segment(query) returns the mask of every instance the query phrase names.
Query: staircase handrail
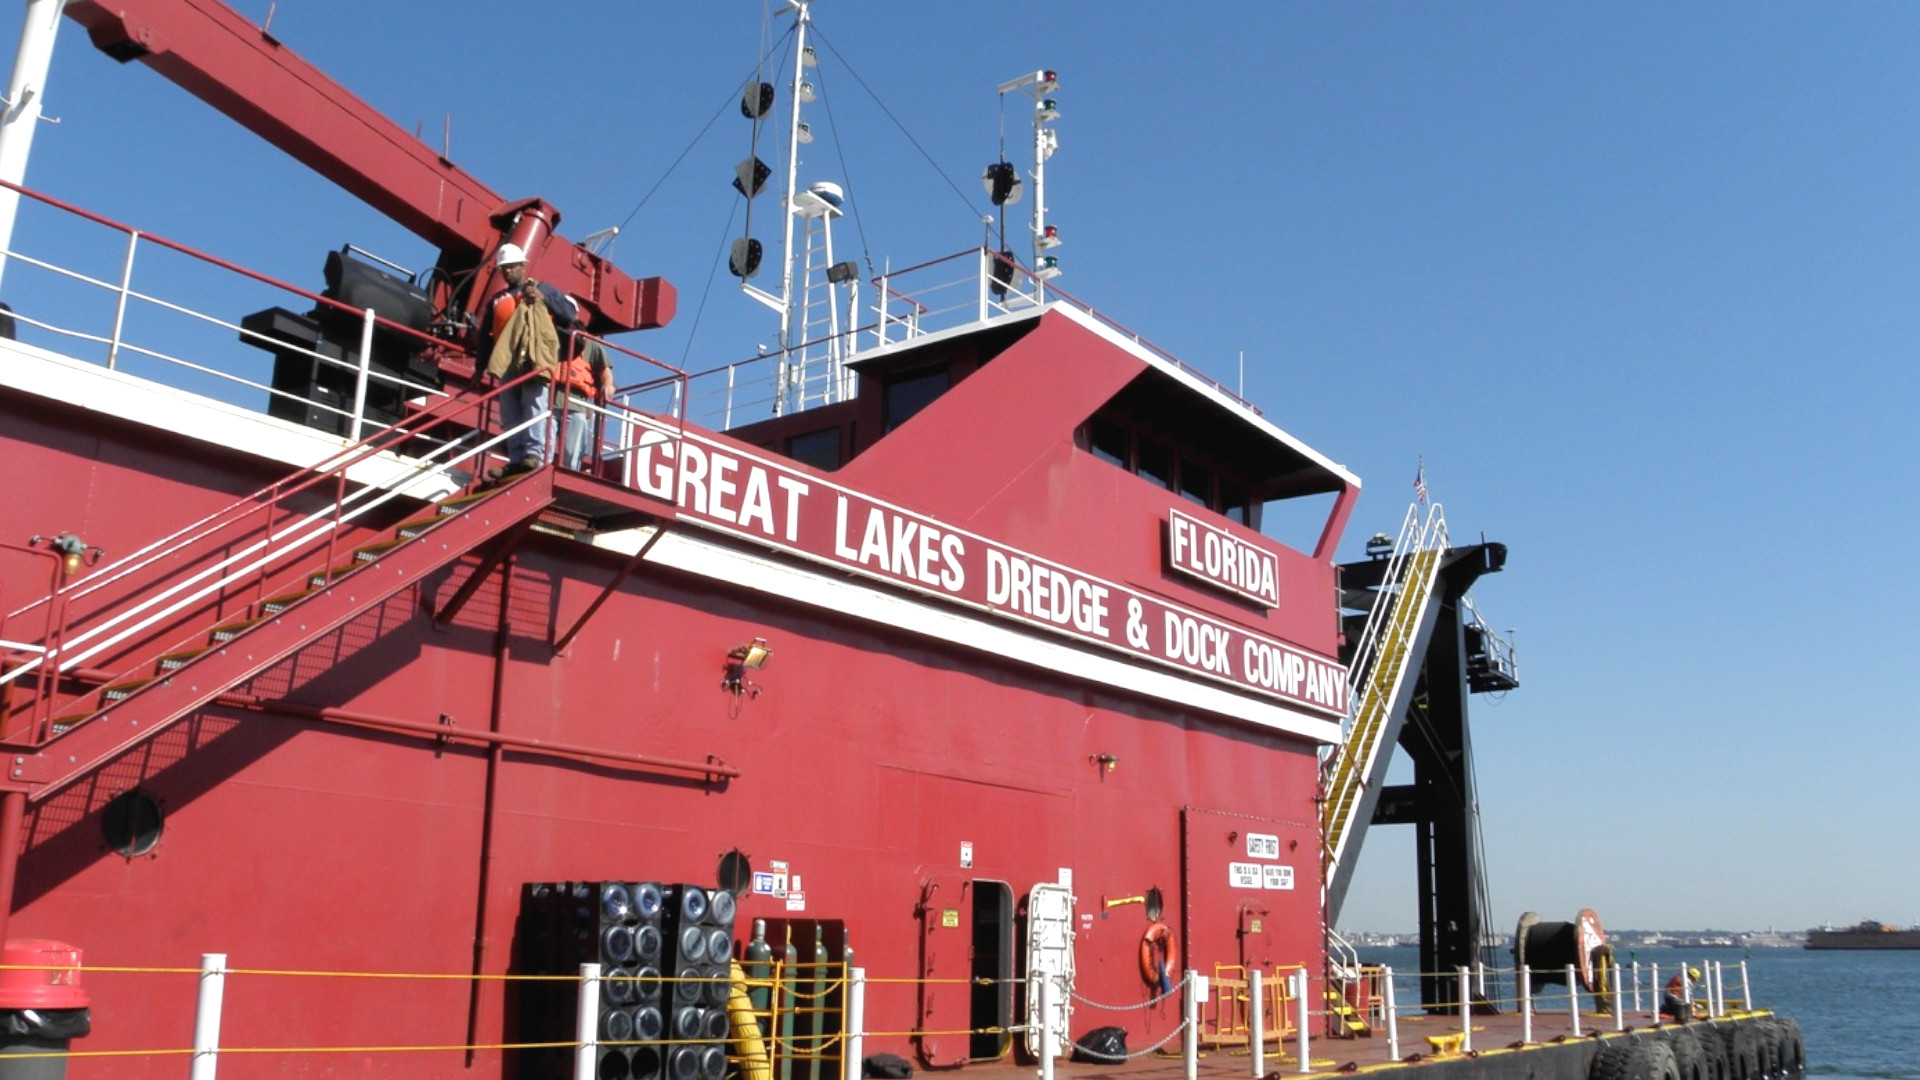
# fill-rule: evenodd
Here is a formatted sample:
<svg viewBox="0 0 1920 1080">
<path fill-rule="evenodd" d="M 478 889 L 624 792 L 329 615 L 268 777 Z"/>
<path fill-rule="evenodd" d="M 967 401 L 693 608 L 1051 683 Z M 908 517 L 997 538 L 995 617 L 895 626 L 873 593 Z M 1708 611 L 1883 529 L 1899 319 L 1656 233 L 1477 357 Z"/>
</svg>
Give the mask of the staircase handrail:
<svg viewBox="0 0 1920 1080">
<path fill-rule="evenodd" d="M 315 553 L 315 541 L 325 538 L 328 549 L 324 565 L 334 565 L 333 545 L 341 526 L 406 493 L 404 488 L 384 489 L 370 486 L 335 505 L 336 514 L 301 516 L 285 529 L 238 550 L 220 561 L 142 601 L 82 635 L 82 640 L 111 629 L 135 615 L 146 614 L 146 619 L 77 654 L 62 654 L 58 646 L 45 652 L 33 665 L 50 664 L 60 673 L 78 668 L 84 661 L 237 582 L 260 584 L 260 596 L 274 595 L 311 570 L 303 568 L 269 586 L 276 562 L 290 568 Z M 31 700 L 29 742 L 39 742 L 47 736 L 55 696 L 49 683 L 43 679 Z M 423 476 L 441 474 L 505 438 L 510 431 L 419 474 Z M 154 650 L 162 656 L 190 646 L 201 638 L 193 634 Z M 145 613 L 197 584 L 199 588 L 158 611 Z M 304 529 L 303 534 L 255 559 L 256 553 Z M 378 495 L 349 511 L 345 509 L 347 502 L 373 492 Z M 80 700 L 105 692 L 108 683 L 76 699 Z M 436 449 L 435 454 L 448 452 L 460 444 L 456 441 Z"/>
<path fill-rule="evenodd" d="M 1343 721 L 1343 735 L 1347 734 L 1356 718 L 1360 698 L 1381 638 L 1379 628 L 1393 605 L 1408 557 L 1418 546 L 1418 533 L 1420 529 L 1418 504 L 1409 506 L 1388 558 L 1387 565 L 1360 635 L 1358 648 L 1349 670 L 1349 699 L 1347 713 Z"/>
<path fill-rule="evenodd" d="M 187 543 L 220 529 L 224 518 L 243 516 L 257 510 L 262 501 L 270 502 L 304 491 L 322 481 L 333 478 L 335 472 L 386 451 L 391 443 L 419 435 L 411 426 L 430 419 L 435 423 L 446 418 L 438 414 L 454 405 L 486 405 L 508 388 L 534 376 L 530 375 L 498 387 L 478 398 L 449 394 L 437 403 L 339 450 L 318 462 L 281 478 L 129 554 L 68 582 L 67 595 L 71 598 L 82 597 L 153 561 L 146 557 L 161 548 Z M 6 615 L 14 618 L 50 601 L 50 597 L 41 597 Z"/>
<path fill-rule="evenodd" d="M 84 577 L 72 581 L 8 615 L 9 621 L 57 598 L 69 603 L 151 566 L 258 514 L 278 508 L 286 499 L 330 480 L 344 482 L 344 471 L 444 421 L 455 408 L 485 408 L 506 391 L 532 379 L 549 377 L 533 371 L 477 397 L 466 394 L 449 395 L 436 404 L 201 518 Z M 410 484 L 389 491 L 370 486 L 336 501 L 332 524 L 320 524 L 269 555 L 252 562 L 147 619 L 141 628 L 215 592 L 240 574 L 249 574 L 304 548 L 309 541 L 398 496 Z M 114 615 L 60 646 L 79 644 L 121 624 L 289 536 L 320 518 L 319 514 L 297 518 L 292 526 L 235 552 L 173 586 L 134 605 L 118 609 Z M 124 638 L 124 634 L 76 655 L 60 656 L 56 646 L 0 675 L 1 686 L 51 661 L 64 672 Z M 413 481 L 448 474 L 455 465 L 470 460 L 518 431 L 548 418 L 541 414 L 432 467 L 416 471 Z M 418 461 L 431 461 L 464 445 L 466 437 L 449 441 Z M 356 500 L 365 502 L 349 513 L 341 512 Z"/>
<path fill-rule="evenodd" d="M 1371 705 L 1392 692 L 1406 672 L 1406 664 L 1382 664 L 1378 652 L 1386 640 L 1408 643 L 1414 631 L 1413 623 L 1430 594 L 1436 567 L 1415 557 L 1431 552 L 1435 560 L 1448 542 L 1441 505 L 1433 504 L 1423 525 L 1419 520 L 1419 506 L 1410 507 L 1370 614 L 1353 670 L 1359 673 L 1352 695 L 1343 740 L 1328 763 L 1321 796 L 1323 807 L 1322 861 L 1326 870 L 1336 866 L 1349 828 L 1353 807 L 1378 750 L 1379 723 L 1362 726 Z M 1416 583 L 1423 602 L 1416 606 L 1407 605 Z M 1383 687 L 1379 682 L 1388 671 L 1395 684 Z M 1364 655 L 1364 669 L 1358 657 Z"/>
<path fill-rule="evenodd" d="M 1328 964 L 1334 973 L 1347 980 L 1359 978 L 1361 964 L 1356 947 L 1349 942 L 1329 923 L 1326 928 L 1327 950 Z"/>
</svg>

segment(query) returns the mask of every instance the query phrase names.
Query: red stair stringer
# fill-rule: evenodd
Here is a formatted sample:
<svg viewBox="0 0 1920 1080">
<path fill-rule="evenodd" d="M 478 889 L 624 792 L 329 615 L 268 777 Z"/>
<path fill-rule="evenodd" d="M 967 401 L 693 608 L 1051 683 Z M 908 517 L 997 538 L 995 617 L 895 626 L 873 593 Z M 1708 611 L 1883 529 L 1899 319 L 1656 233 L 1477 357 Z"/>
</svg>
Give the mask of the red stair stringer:
<svg viewBox="0 0 1920 1080">
<path fill-rule="evenodd" d="M 344 574 L 177 667 L 158 675 L 125 697 L 109 703 L 63 733 L 32 749 L 8 748 L 10 789 L 25 786 L 30 801 L 42 800 L 157 735 L 181 719 L 434 572 L 536 516 L 553 502 L 552 468 L 535 471 L 401 543 L 396 544 L 351 573 Z"/>
</svg>

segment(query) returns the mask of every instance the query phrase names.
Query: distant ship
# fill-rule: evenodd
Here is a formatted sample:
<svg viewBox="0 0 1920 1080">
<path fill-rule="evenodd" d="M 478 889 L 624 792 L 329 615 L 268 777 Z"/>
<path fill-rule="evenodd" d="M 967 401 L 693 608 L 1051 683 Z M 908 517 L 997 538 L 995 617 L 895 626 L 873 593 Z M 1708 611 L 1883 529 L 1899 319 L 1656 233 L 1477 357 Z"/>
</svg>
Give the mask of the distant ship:
<svg viewBox="0 0 1920 1080">
<path fill-rule="evenodd" d="M 1806 949 L 1920 949 L 1920 928 L 1899 929 L 1873 920 L 1865 920 L 1851 927 L 1837 930 L 1819 929 L 1809 931 Z"/>
</svg>

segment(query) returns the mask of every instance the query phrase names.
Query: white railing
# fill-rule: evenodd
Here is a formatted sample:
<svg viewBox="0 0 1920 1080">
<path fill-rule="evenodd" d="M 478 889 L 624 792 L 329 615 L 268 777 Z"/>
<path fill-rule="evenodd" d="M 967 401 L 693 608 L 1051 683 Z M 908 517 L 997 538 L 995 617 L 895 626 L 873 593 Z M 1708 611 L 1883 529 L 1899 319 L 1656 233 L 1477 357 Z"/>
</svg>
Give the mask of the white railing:
<svg viewBox="0 0 1920 1080">
<path fill-rule="evenodd" d="M 379 387 L 414 403 L 438 397 L 440 388 L 408 380 L 375 365 L 374 332 L 412 347 L 460 355 L 459 345 L 380 318 L 371 310 L 349 309 L 323 296 L 23 188 L 15 188 L 26 196 L 12 248 L 0 253 L 11 269 L 4 294 L 23 344 L 45 346 L 69 358 L 86 361 L 89 345 L 99 349 L 92 359 L 107 368 L 163 386 L 250 409 L 269 411 L 271 401 L 291 402 L 334 418 L 349 443 L 392 418 L 368 413 L 369 392 Z M 329 343 L 357 353 L 353 362 L 244 328 L 232 315 L 275 308 L 303 313 L 328 309 L 356 324 L 350 340 Z M 272 374 L 278 353 L 338 371 L 343 392 L 339 400 L 274 387 Z M 615 360 L 627 357 L 627 377 L 661 375 L 670 405 L 685 404 L 677 369 L 632 350 L 608 343 Z"/>
<path fill-rule="evenodd" d="M 1360 637 L 1360 642 L 1350 669 L 1353 680 L 1349 689 L 1349 708 L 1343 723 L 1343 736 L 1350 736 L 1366 688 L 1365 683 L 1376 661 L 1379 648 L 1386 637 L 1385 624 L 1394 607 L 1407 572 L 1407 561 L 1418 551 L 1445 549 L 1448 539 L 1443 509 L 1437 503 L 1430 506 L 1425 523 L 1421 521 L 1419 504 L 1410 505 L 1387 561 L 1389 561 Z"/>
<path fill-rule="evenodd" d="M 1259 410 L 1220 383 L 1182 363 L 1170 353 L 1083 302 L 986 248 L 977 248 L 875 277 L 868 322 L 841 335 L 850 348 L 849 362 L 950 330 L 1005 318 L 1030 317 L 1045 304 L 1064 304 L 1085 313 L 1119 336 L 1161 360 L 1186 372 L 1256 415 Z M 684 415 L 686 421 L 719 431 L 781 415 L 780 353 L 771 352 L 690 375 L 686 401 L 671 398 L 664 387 L 634 406 L 667 415 Z M 796 355 L 811 349 L 825 351 L 835 344 L 828 337 L 795 345 Z"/>
<path fill-rule="evenodd" d="M 442 343 L 364 311 L 351 310 L 358 332 L 343 346 L 358 346 L 358 363 L 351 363 L 282 340 L 266 338 L 211 310 L 230 312 L 284 307 L 305 310 L 331 306 L 345 314 L 348 310 L 313 293 L 29 191 L 24 193 L 22 224 L 4 257 L 11 269 L 4 298 L 31 345 L 36 331 L 65 356 L 86 360 L 86 346 L 98 346 L 100 364 L 169 387 L 245 407 L 261 408 L 274 399 L 289 400 L 341 418 L 340 428 L 354 438 L 365 432 L 368 389 L 384 384 L 406 398 L 433 394 L 436 388 L 411 382 L 373 366 L 370 344 L 375 327 L 423 346 Z M 275 388 L 271 375 L 275 359 L 265 346 L 336 370 L 353 389 L 351 401 L 334 402 Z"/>
<path fill-rule="evenodd" d="M 1342 739 L 1330 752 L 1323 766 L 1323 862 L 1330 887 L 1342 866 L 1370 778 L 1383 745 L 1382 730 L 1392 719 L 1387 713 L 1402 683 L 1418 670 L 1410 654 L 1438 572 L 1432 560 L 1448 544 L 1443 509 L 1433 504 L 1422 524 L 1418 505 L 1410 506 L 1385 568 L 1352 665 L 1347 714 L 1343 722 Z M 1390 645 L 1397 652 L 1383 653 Z"/>
</svg>

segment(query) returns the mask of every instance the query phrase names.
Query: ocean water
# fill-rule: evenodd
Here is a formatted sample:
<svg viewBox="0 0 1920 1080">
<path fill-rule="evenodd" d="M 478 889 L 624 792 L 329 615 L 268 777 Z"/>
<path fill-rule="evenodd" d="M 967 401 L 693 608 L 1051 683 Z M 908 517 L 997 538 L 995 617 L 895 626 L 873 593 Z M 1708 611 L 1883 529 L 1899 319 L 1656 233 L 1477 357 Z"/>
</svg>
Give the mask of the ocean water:
<svg viewBox="0 0 1920 1080">
<path fill-rule="evenodd" d="M 1818 951 L 1764 948 L 1708 948 L 1686 950 L 1664 949 L 1621 950 L 1619 963 L 1659 964 L 1665 973 L 1678 963 L 1718 962 L 1724 965 L 1729 996 L 1738 995 L 1737 964 L 1745 959 L 1755 1004 L 1799 1022 L 1805 1040 L 1809 1077 L 1836 1080 L 1920 1080 L 1920 951 Z M 1410 948 L 1361 949 L 1364 961 L 1391 965 L 1397 974 L 1417 970 L 1417 950 Z M 1413 995 L 1402 983 L 1403 1001 Z"/>
</svg>

